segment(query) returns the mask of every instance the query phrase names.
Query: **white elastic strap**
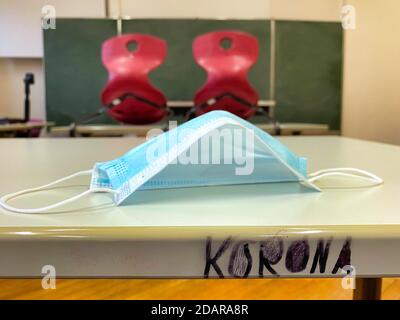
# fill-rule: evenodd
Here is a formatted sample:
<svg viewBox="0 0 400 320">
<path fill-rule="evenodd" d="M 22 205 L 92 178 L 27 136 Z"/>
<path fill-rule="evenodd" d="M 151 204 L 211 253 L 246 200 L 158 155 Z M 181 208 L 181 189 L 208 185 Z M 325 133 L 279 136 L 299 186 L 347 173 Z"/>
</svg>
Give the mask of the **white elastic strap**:
<svg viewBox="0 0 400 320">
<path fill-rule="evenodd" d="M 12 199 L 19 196 L 30 193 L 48 189 L 50 187 L 63 182 L 79 176 L 92 174 L 92 170 L 88 170 L 84 171 L 81 171 L 68 176 L 57 180 L 45 185 L 34 188 L 27 189 L 17 192 L 6 195 L 0 198 L 0 206 L 7 210 L 19 213 L 39 213 L 44 212 L 63 206 L 67 204 L 75 201 L 91 193 L 96 192 L 102 192 L 117 193 L 119 192 L 110 189 L 104 188 L 95 188 L 87 190 L 79 194 L 61 201 L 54 204 L 39 208 L 30 209 L 18 208 L 8 205 L 7 202 Z"/>
<path fill-rule="evenodd" d="M 311 182 L 315 181 L 328 176 L 341 176 L 362 179 L 373 183 L 373 186 L 383 184 L 383 179 L 367 171 L 355 168 L 333 168 L 331 169 L 326 169 L 317 171 L 309 175 L 308 181 Z"/>
</svg>

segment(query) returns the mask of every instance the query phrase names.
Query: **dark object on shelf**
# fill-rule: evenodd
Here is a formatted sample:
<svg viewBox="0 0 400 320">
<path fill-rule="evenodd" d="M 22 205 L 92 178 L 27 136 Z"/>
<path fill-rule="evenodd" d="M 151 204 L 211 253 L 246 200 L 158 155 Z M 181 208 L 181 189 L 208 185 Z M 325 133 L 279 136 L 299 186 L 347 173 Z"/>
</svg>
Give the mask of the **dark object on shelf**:
<svg viewBox="0 0 400 320">
<path fill-rule="evenodd" d="M 33 85 L 34 83 L 34 74 L 32 73 L 26 73 L 25 76 L 24 80 L 25 88 L 25 92 L 24 111 L 24 121 L 22 122 L 28 122 L 30 119 L 30 85 Z"/>
<path fill-rule="evenodd" d="M 30 85 L 34 84 L 34 74 L 32 73 L 26 73 L 24 79 L 23 79 L 25 86 L 24 90 L 25 94 L 24 107 L 24 117 L 23 119 L 19 118 L 1 118 L 0 120 L 0 124 L 17 123 L 25 123 L 29 121 L 30 119 Z"/>
<path fill-rule="evenodd" d="M 31 121 L 30 114 L 31 114 L 30 91 L 30 86 L 35 83 L 34 78 L 34 73 L 26 73 L 23 79 L 24 85 L 24 92 L 25 96 L 24 103 L 24 113 L 23 118 L 0 118 L 0 125 L 15 124 L 25 124 Z M 28 125 L 26 130 L 20 130 L 10 129 L 11 136 L 20 137 L 37 137 L 40 135 L 41 127 L 36 127 L 32 128 L 32 127 Z M 33 122 L 39 122 L 37 120 Z"/>
</svg>

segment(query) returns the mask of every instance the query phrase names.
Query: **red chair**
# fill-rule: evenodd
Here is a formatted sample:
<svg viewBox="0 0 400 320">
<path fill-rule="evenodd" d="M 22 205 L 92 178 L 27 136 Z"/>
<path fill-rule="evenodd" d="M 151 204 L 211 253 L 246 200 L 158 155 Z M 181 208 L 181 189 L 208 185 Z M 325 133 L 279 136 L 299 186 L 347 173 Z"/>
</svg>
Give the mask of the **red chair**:
<svg viewBox="0 0 400 320">
<path fill-rule="evenodd" d="M 195 108 L 194 112 L 196 116 L 214 110 L 225 110 L 237 115 L 245 119 L 249 118 L 255 114 L 257 110 L 258 94 L 248 81 L 248 72 L 257 60 L 259 51 L 259 47 L 257 38 L 249 34 L 243 32 L 226 30 L 222 31 L 211 32 L 197 37 L 193 43 L 193 52 L 195 60 L 202 68 L 206 70 L 208 76 L 206 82 L 200 90 L 196 92 L 194 99 Z"/>
<path fill-rule="evenodd" d="M 125 34 L 123 35 L 114 37 L 104 42 L 102 48 L 102 61 L 109 73 L 108 81 L 101 94 L 101 98 L 103 105 L 110 107 L 107 111 L 110 116 L 120 122 L 130 124 L 148 124 L 157 122 L 167 116 L 168 112 L 166 105 L 166 98 L 164 94 L 150 83 L 148 73 L 162 64 L 166 58 L 167 46 L 164 40 L 149 35 L 139 34 Z M 137 46 L 132 50 L 128 49 L 130 45 Z"/>
</svg>

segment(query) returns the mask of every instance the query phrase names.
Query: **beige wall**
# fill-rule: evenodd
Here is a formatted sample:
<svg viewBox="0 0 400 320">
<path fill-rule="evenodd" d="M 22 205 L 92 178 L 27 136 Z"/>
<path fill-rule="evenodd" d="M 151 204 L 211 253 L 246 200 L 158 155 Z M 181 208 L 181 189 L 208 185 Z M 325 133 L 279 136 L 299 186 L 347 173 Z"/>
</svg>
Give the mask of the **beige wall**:
<svg viewBox="0 0 400 320">
<path fill-rule="evenodd" d="M 351 0 L 346 3 L 354 5 L 357 12 L 356 29 L 346 31 L 345 36 L 344 69 L 343 98 L 342 129 L 343 135 L 353 137 L 389 143 L 400 144 L 400 0 Z"/>
<path fill-rule="evenodd" d="M 152 0 L 144 2 L 141 0 L 121 0 L 120 5 L 118 0 L 110 0 L 110 15 L 116 17 L 120 11 L 122 16 L 127 16 L 133 18 L 250 18 L 266 18 L 270 16 L 270 0 L 247 0 L 246 2 L 242 0 L 177 0 Z"/>
<path fill-rule="evenodd" d="M 45 109 L 43 63 L 42 61 L 43 51 L 41 23 L 41 10 L 44 5 L 54 5 L 57 17 L 105 17 L 105 4 L 104 0 L 6 0 L 0 0 L 0 113 L 0 117 L 21 117 L 23 113 L 24 89 L 22 80 L 25 73 L 32 72 L 35 74 L 35 83 L 32 87 L 31 98 L 31 104 L 32 108 L 31 113 L 32 118 L 36 118 L 45 119 Z"/>
<path fill-rule="evenodd" d="M 341 15 L 341 8 L 343 4 L 343 0 L 270 0 L 270 6 L 271 18 L 284 20 L 329 21 L 340 21 Z"/>
<path fill-rule="evenodd" d="M 153 0 L 145 2 L 141 0 L 110 0 L 110 15 L 115 17 L 119 15 L 119 11 L 121 11 L 121 15 L 133 18 L 141 18 L 145 17 L 152 18 L 239 18 L 247 19 L 258 18 L 270 18 L 290 20 L 334 21 L 340 21 L 340 10 L 343 0 L 249 0 L 245 1 L 241 0 L 202 0 L 200 6 L 198 0 Z"/>
<path fill-rule="evenodd" d="M 43 49 L 41 24 L 42 8 L 47 5 L 52 5 L 55 9 L 56 17 L 88 17 L 97 18 L 105 16 L 105 9 L 104 0 L 7 0 L 0 0 L 0 57 L 23 57 L 30 58 L 43 56 Z"/>
</svg>

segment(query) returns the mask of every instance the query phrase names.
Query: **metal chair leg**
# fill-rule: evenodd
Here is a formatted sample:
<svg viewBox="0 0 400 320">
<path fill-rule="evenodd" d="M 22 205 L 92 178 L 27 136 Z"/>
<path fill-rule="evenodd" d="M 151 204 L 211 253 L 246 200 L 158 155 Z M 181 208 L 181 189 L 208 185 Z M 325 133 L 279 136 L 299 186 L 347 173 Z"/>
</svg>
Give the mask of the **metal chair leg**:
<svg viewBox="0 0 400 320">
<path fill-rule="evenodd" d="M 380 300 L 381 296 L 382 278 L 357 278 L 356 281 L 356 288 L 354 292 L 353 299 L 354 300 Z"/>
</svg>

